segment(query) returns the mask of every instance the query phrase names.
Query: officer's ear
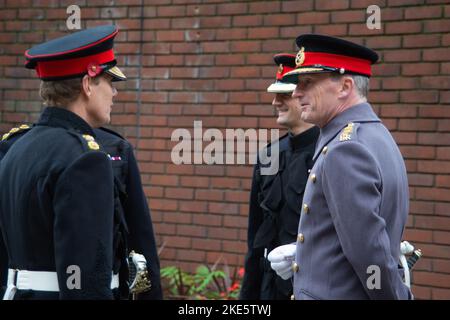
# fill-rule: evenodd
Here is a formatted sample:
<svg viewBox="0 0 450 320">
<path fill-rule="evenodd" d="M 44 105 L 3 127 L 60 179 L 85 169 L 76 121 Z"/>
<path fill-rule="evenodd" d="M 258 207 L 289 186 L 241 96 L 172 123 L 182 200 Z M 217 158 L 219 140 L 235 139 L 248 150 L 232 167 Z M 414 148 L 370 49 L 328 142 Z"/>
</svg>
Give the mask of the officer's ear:
<svg viewBox="0 0 450 320">
<path fill-rule="evenodd" d="M 84 75 L 82 79 L 82 92 L 86 97 L 90 97 L 92 93 L 90 77 L 88 75 Z"/>
<path fill-rule="evenodd" d="M 340 86 L 338 97 L 340 98 L 344 98 L 344 99 L 350 96 L 355 86 L 354 80 L 351 76 L 347 76 L 345 75 L 341 77 Z"/>
</svg>

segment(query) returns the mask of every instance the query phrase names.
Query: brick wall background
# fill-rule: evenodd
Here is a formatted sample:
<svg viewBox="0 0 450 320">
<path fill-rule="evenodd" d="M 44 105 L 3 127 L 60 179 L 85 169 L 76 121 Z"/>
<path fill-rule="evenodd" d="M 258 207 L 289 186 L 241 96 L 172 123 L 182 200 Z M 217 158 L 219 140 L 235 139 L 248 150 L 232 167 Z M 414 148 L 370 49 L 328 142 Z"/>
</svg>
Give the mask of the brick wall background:
<svg viewBox="0 0 450 320">
<path fill-rule="evenodd" d="M 394 136 L 404 156 L 409 174 L 411 208 L 405 237 L 423 250 L 425 257 L 420 260 L 414 273 L 414 295 L 424 299 L 450 299 L 450 91 L 450 19 L 450 1 L 429 0 L 251 1 L 199 0 L 140 0 L 120 1 L 0 0 L 0 133 L 7 131 L 16 124 L 35 121 L 41 107 L 37 91 L 39 83 L 32 72 L 23 68 L 23 52 L 31 46 L 66 32 L 66 8 L 73 3 L 81 7 L 82 28 L 113 22 L 120 27 L 116 48 L 119 63 L 129 78 L 128 82 L 118 85 L 119 93 L 115 104 L 112 122 L 136 147 L 145 190 L 149 200 L 163 266 L 177 264 L 190 271 L 201 263 L 213 264 L 220 256 L 231 266 L 242 266 L 246 249 L 246 234 L 251 165 L 173 165 L 169 153 L 175 144 L 169 140 L 175 127 L 192 129 L 194 120 L 203 120 L 203 128 L 275 128 L 275 122 L 271 105 L 272 95 L 264 92 L 276 73 L 271 56 L 279 52 L 296 52 L 294 40 L 299 34 L 312 32 L 338 36 L 370 46 L 381 54 L 381 64 L 375 67 L 369 99 Z M 366 26 L 366 7 L 376 3 L 381 9 L 381 30 L 369 30 Z"/>
</svg>

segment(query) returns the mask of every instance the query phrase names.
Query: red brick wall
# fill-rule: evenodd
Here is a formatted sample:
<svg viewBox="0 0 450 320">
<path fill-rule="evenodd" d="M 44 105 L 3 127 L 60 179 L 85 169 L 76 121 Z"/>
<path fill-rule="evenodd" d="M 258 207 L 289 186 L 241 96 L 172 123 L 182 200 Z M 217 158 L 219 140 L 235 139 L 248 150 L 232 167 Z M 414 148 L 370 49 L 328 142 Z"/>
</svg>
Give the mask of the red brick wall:
<svg viewBox="0 0 450 320">
<path fill-rule="evenodd" d="M 302 33 L 314 32 L 340 36 L 370 46 L 380 53 L 382 63 L 375 67 L 375 75 L 371 82 L 370 100 L 396 139 L 404 155 L 409 173 L 411 208 L 405 237 L 423 250 L 425 257 L 421 259 L 414 274 L 414 292 L 417 298 L 434 299 L 450 298 L 450 94 L 450 33 L 450 1 L 429 0 L 258 1 L 192 0 L 147 0 L 141 12 L 140 0 L 127 1 L 127 5 L 111 5 L 116 1 L 79 1 L 83 27 L 114 22 L 121 28 L 117 41 L 116 53 L 130 81 L 118 85 L 119 92 L 111 122 L 136 145 L 146 194 L 149 198 L 159 246 L 164 245 L 161 255 L 162 265 L 177 264 L 191 269 L 201 263 L 213 263 L 222 255 L 230 265 L 242 266 L 246 247 L 245 243 L 251 167 L 240 165 L 175 165 L 171 163 L 170 152 L 175 143 L 169 141 L 174 128 L 193 128 L 193 120 L 203 120 L 203 128 L 274 128 L 274 120 L 270 94 L 265 93 L 266 86 L 273 80 L 275 69 L 272 60 L 273 53 L 295 51 L 294 38 Z M 37 92 L 39 83 L 32 72 L 23 68 L 23 52 L 32 45 L 54 37 L 66 30 L 66 7 L 76 1 L 56 1 L 0 0 L 0 131 L 4 132 L 17 123 L 34 121 L 41 108 Z M 366 26 L 366 7 L 377 3 L 381 9 L 382 30 L 369 30 Z"/>
</svg>

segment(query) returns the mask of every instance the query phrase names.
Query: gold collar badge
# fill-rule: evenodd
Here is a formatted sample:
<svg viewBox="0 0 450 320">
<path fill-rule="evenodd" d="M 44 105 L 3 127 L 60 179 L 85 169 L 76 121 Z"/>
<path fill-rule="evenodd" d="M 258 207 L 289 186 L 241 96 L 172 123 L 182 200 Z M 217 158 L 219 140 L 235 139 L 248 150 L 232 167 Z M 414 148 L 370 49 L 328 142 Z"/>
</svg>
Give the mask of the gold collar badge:
<svg viewBox="0 0 450 320">
<path fill-rule="evenodd" d="M 344 129 L 340 136 L 339 141 L 346 141 L 351 140 L 354 127 L 354 123 L 349 123 L 345 129 L 344 127 Z"/>
</svg>

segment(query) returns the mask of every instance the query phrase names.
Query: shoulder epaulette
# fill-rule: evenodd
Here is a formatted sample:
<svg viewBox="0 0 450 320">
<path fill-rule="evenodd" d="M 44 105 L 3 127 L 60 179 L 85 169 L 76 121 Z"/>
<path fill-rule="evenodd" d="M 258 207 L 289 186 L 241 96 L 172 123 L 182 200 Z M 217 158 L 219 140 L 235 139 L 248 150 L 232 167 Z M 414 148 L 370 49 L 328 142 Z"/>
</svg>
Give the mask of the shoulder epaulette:
<svg viewBox="0 0 450 320">
<path fill-rule="evenodd" d="M 95 151 L 100 149 L 100 148 L 99 144 L 95 141 L 94 137 L 88 134 L 82 134 L 82 138 L 86 141 L 87 145 L 90 150 L 94 150 Z"/>
<path fill-rule="evenodd" d="M 15 127 L 11 129 L 8 133 L 3 134 L 1 141 L 3 141 L 8 139 L 20 132 L 23 132 L 31 129 L 31 127 L 29 125 L 23 124 L 18 127 Z"/>
<path fill-rule="evenodd" d="M 101 147 L 100 146 L 92 135 L 88 134 L 83 134 L 79 132 L 72 129 L 66 131 L 73 136 L 81 143 L 82 147 L 85 151 L 99 151 Z"/>
</svg>

